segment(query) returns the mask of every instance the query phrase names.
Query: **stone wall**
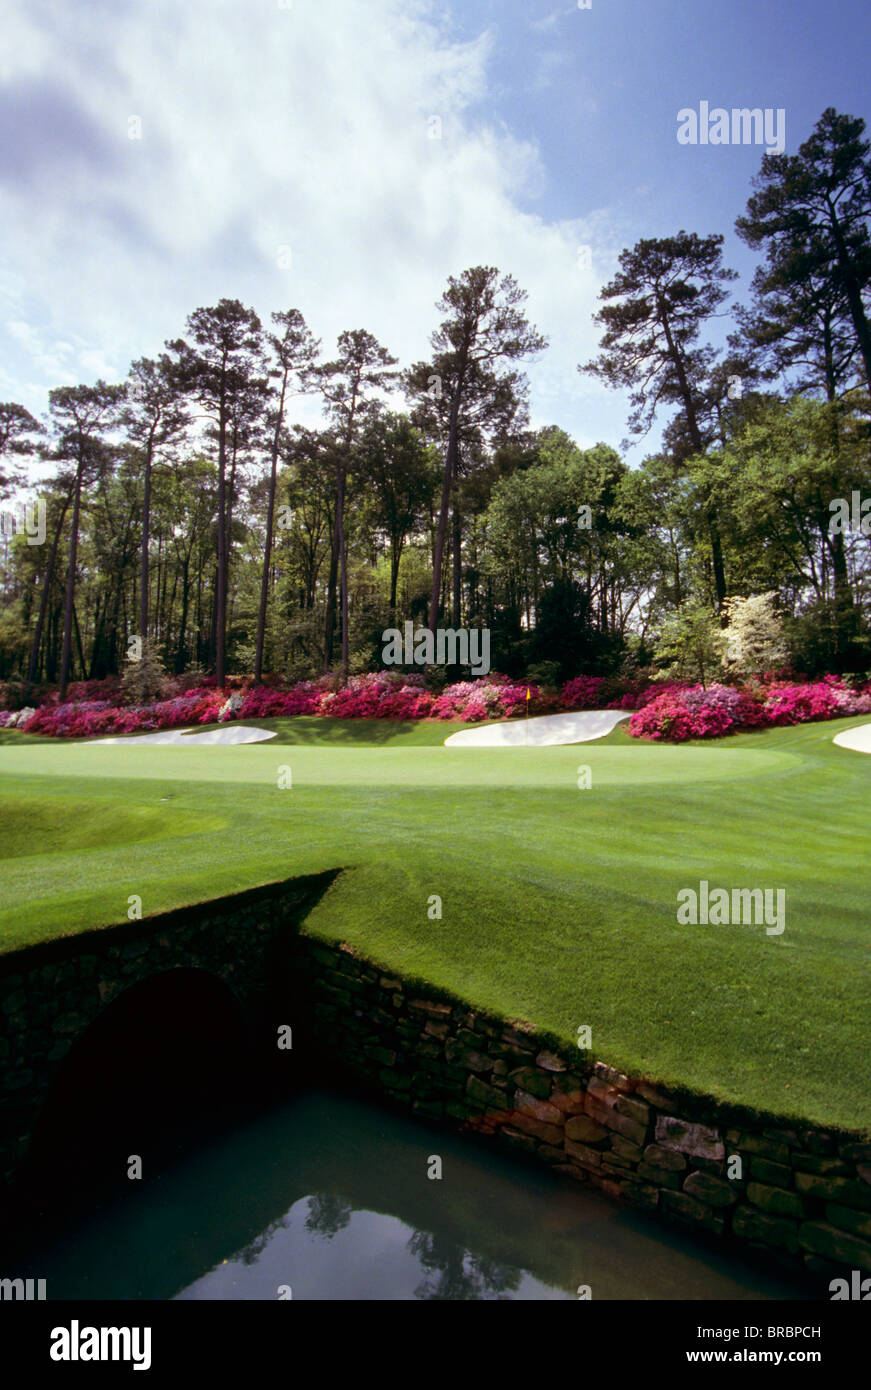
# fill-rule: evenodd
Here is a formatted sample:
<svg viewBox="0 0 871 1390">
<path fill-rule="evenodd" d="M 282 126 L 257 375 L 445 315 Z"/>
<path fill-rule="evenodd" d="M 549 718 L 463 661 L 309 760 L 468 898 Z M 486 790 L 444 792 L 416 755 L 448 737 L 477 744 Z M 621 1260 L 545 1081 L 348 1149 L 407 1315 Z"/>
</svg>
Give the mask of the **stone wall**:
<svg viewBox="0 0 871 1390">
<path fill-rule="evenodd" d="M 13 1180 L 26 1156 L 40 1111 L 72 1047 L 107 1006 L 129 987 L 181 966 L 203 971 L 225 982 L 254 1025 L 272 1026 L 277 1001 L 288 988 L 287 963 L 292 952 L 299 919 L 335 877 L 329 873 L 253 890 L 218 901 L 55 940 L 0 955 L 0 1186 Z"/>
<path fill-rule="evenodd" d="M 307 979 L 308 1032 L 319 1050 L 382 1093 L 426 1117 L 494 1138 L 547 1164 L 571 1180 L 592 1185 L 611 1197 L 720 1238 L 740 1249 L 752 1248 L 790 1268 L 805 1268 L 817 1283 L 856 1268 L 871 1273 L 871 1141 L 861 1135 L 793 1125 L 627 1077 L 541 1034 L 505 1023 L 446 995 L 410 985 L 382 971 L 346 946 L 334 946 L 302 937 L 300 967 Z"/>
</svg>

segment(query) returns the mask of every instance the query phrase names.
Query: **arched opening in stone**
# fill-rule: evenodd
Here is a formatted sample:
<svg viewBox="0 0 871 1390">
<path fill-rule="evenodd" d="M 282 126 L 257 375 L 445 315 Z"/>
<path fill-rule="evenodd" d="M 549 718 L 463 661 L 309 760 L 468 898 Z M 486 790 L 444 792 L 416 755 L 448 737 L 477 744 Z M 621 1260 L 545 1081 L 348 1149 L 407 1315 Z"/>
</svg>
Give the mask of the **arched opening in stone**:
<svg viewBox="0 0 871 1390">
<path fill-rule="evenodd" d="M 247 1017 L 229 986 L 216 977 L 198 969 L 180 968 L 155 975 L 128 988 L 109 1004 L 72 1047 L 47 1098 L 31 1146 L 27 1167 L 28 1182 L 48 1204 L 67 1204 L 88 1191 L 115 1187 L 129 1181 L 138 1156 L 146 1180 L 191 1143 L 231 1119 L 253 1079 L 252 1037 Z"/>
</svg>

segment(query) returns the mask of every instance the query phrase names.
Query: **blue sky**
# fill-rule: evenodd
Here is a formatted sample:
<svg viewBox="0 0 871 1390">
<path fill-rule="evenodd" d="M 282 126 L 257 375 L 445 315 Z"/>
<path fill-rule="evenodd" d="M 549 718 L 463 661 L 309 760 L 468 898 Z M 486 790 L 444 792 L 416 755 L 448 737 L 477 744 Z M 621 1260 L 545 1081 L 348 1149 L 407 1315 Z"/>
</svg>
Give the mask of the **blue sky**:
<svg viewBox="0 0 871 1390">
<path fill-rule="evenodd" d="M 342 328 L 367 327 L 406 363 L 425 355 L 446 276 L 481 261 L 511 272 L 529 292 L 529 313 L 553 345 L 530 372 L 533 422 L 561 424 L 584 445 L 625 435 L 626 400 L 574 370 L 597 350 L 592 316 L 621 249 L 640 238 L 687 230 L 725 233 L 725 261 L 741 272 L 740 297 L 758 260 L 733 234 L 763 156 L 759 145 L 681 146 L 676 137 L 678 110 L 698 106 L 785 108 L 787 150 L 795 150 L 828 104 L 871 121 L 867 68 L 871 13 L 866 0 L 824 4 L 807 0 L 592 0 L 591 9 L 539 0 L 465 0 L 454 5 L 423 0 L 197 0 L 93 0 L 79 8 L 54 0 L 7 3 L 0 81 L 0 392 L 41 414 L 54 384 L 122 378 L 132 357 L 157 352 L 196 306 L 226 296 L 242 298 L 267 319 L 271 310 L 298 306 L 329 352 Z M 626 455 L 635 463 L 656 445 L 656 433 Z M 592 248 L 589 270 L 577 260 L 580 245 Z M 300 416 L 314 421 L 317 407 L 307 402 Z M 433 117 L 441 121 L 441 139 L 431 139 Z"/>
<path fill-rule="evenodd" d="M 585 176 L 597 202 L 619 203 L 629 187 L 643 184 L 653 172 L 667 180 L 670 197 L 690 198 L 696 181 L 672 135 L 675 110 L 705 98 L 724 106 L 786 106 L 796 144 L 828 103 L 861 113 L 869 104 L 868 40 L 871 35 L 871 8 L 861 0 L 764 0 L 733 0 L 727 5 L 698 0 L 594 0 L 592 9 L 581 12 L 573 2 L 528 4 L 521 0 L 466 0 L 457 29 L 469 39 L 489 26 L 495 38 L 492 63 L 496 81 L 481 112 L 538 141 L 547 157 L 549 177 L 546 210 L 551 217 L 572 215 Z M 758 162 L 752 149 L 734 148 L 723 175 L 737 199 Z"/>
<path fill-rule="evenodd" d="M 788 151 L 797 149 L 828 104 L 871 121 L 871 84 L 868 57 L 871 40 L 871 7 L 866 0 L 729 0 L 592 0 L 592 9 L 580 10 L 575 2 L 530 4 L 520 0 L 472 0 L 457 8 L 459 31 L 469 38 L 487 28 L 493 33 L 493 87 L 477 110 L 483 120 L 501 121 L 519 137 L 536 141 L 542 152 L 547 180 L 523 205 L 549 220 L 582 217 L 602 206 L 631 226 L 636 237 L 668 235 L 679 229 L 724 233 L 727 262 L 748 277 L 759 260 L 734 234 L 734 218 L 743 211 L 762 157 L 757 146 L 681 147 L 675 139 L 676 111 L 707 99 L 711 106 L 785 108 Z"/>
</svg>

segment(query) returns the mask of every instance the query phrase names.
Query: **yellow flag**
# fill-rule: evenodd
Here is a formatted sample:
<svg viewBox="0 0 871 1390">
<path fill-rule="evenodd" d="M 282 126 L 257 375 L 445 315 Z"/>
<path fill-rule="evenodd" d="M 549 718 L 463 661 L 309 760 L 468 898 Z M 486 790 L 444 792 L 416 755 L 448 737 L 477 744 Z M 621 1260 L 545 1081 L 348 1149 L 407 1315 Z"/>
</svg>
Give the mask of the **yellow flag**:
<svg viewBox="0 0 871 1390">
<path fill-rule="evenodd" d="M 527 687 L 526 696 L 526 700 L 529 701 L 531 697 L 530 689 L 531 688 Z"/>
</svg>

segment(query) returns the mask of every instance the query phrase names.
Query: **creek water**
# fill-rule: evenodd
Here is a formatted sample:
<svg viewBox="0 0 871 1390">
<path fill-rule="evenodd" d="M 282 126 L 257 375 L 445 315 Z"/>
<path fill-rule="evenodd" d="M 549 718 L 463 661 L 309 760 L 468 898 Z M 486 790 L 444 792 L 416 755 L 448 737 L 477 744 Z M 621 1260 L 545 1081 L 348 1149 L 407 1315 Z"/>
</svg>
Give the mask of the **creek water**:
<svg viewBox="0 0 871 1390">
<path fill-rule="evenodd" d="M 532 1164 L 339 1091 L 322 1087 L 301 1092 L 190 1149 L 149 1182 L 130 1181 L 129 1189 L 31 1248 L 22 1274 L 46 1279 L 48 1299 L 329 1300 L 576 1300 L 583 1285 L 594 1299 L 777 1299 L 809 1297 L 807 1285 L 761 1271 Z M 441 1160 L 442 1178 L 430 1178 L 435 1156 Z"/>
</svg>

